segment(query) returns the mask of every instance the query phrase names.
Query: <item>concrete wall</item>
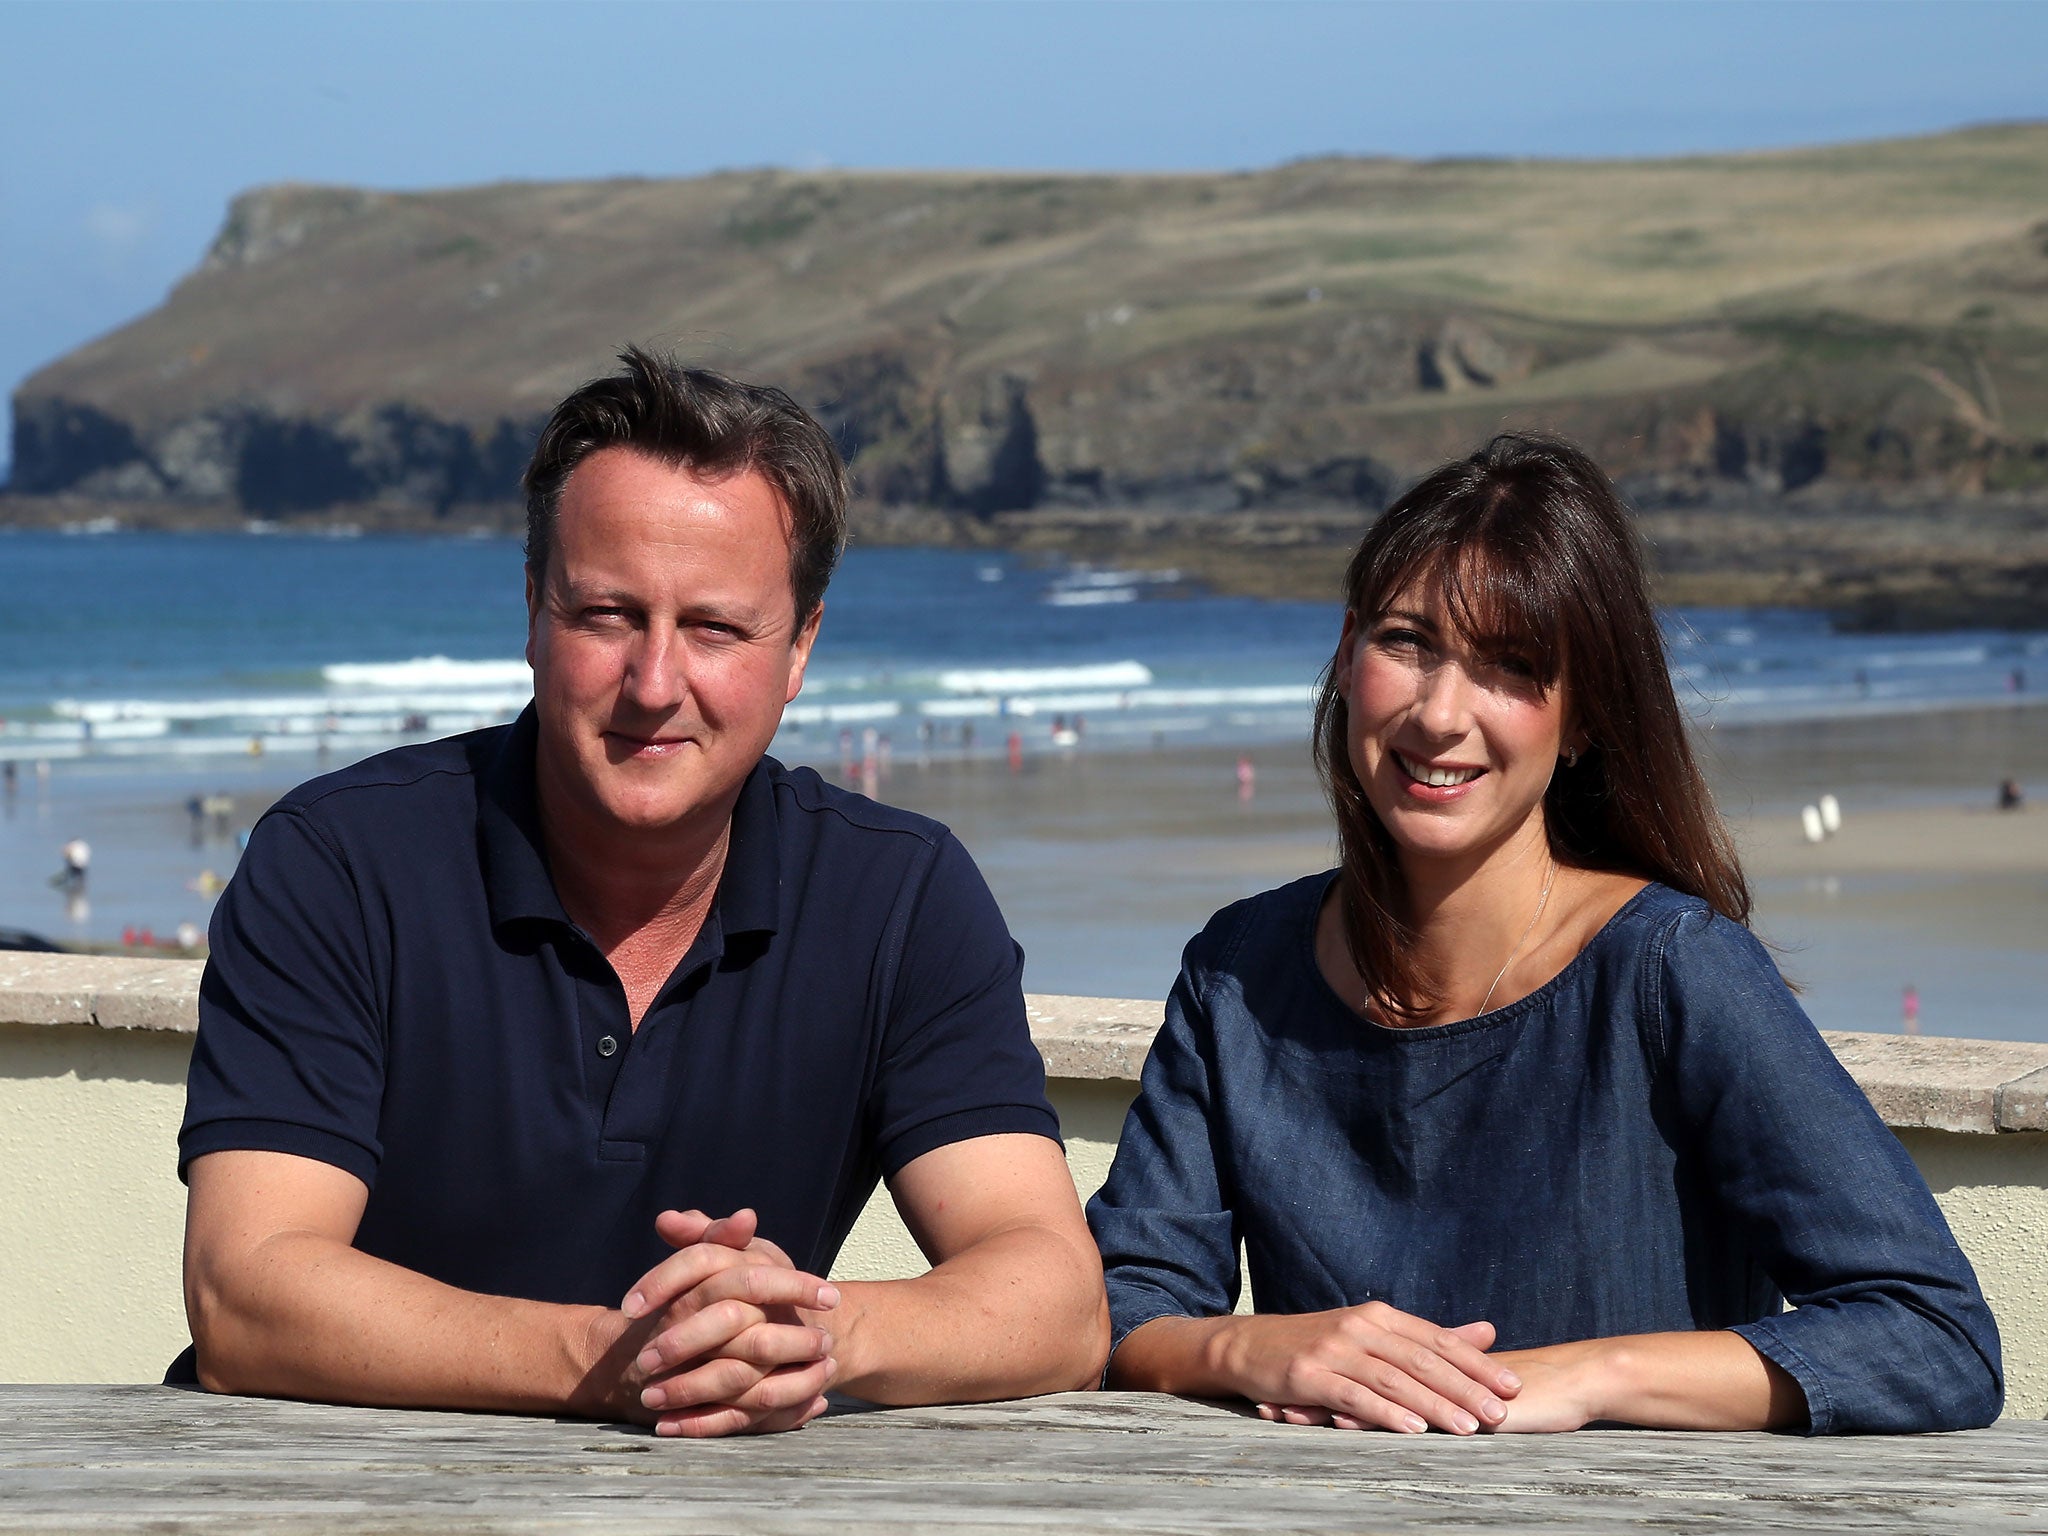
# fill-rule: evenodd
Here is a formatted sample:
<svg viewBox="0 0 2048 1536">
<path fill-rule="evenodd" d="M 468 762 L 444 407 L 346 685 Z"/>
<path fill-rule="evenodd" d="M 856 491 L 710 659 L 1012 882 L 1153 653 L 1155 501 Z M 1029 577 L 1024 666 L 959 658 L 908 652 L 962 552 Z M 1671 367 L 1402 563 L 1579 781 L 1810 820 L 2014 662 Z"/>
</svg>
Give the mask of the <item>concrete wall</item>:
<svg viewBox="0 0 2048 1536">
<path fill-rule="evenodd" d="M 1080 1198 L 1085 1202 L 1106 1180 L 1124 1117 L 1135 1093 L 1135 1082 L 1053 1079 L 1050 1093 L 1060 1117 L 1069 1166 Z M 834 1267 L 835 1277 L 854 1279 L 898 1278 L 922 1273 L 928 1266 L 894 1210 L 885 1189 L 877 1189 L 851 1233 Z M 0 1338 L 0 1379 L 6 1379 L 4 1338 Z"/>
<path fill-rule="evenodd" d="M 0 1381 L 113 1382 L 155 1379 L 187 1341 L 178 1280 L 184 1194 L 174 1175 L 198 965 L 0 955 L 0 1314 Z M 2048 1045 L 1832 1034 L 1828 1039 L 1920 1166 L 1978 1274 L 2001 1324 L 2008 1372 L 2008 1415 L 2048 1418 Z M 1157 1003 L 1033 997 L 1033 1029 L 1047 1060 L 1078 1192 L 1086 1199 L 1105 1177 L 1159 1009 Z M 924 1262 L 880 1192 L 855 1229 L 834 1272 L 843 1278 L 882 1278 L 920 1272 Z"/>
<path fill-rule="evenodd" d="M 1970 1259 L 2000 1327 L 2008 1387 L 2007 1416 L 2048 1419 L 2048 1134 L 2032 1132 L 1990 1136 L 1907 1128 L 1897 1133 L 1930 1185 L 1960 1245 Z"/>
<path fill-rule="evenodd" d="M 87 1024 L 40 1026 L 0 1024 L 0 1307 L 0 1379 L 15 1382 L 114 1382 L 154 1380 L 188 1341 L 179 1284 L 184 1192 L 176 1177 L 176 1135 L 182 1114 L 191 1035 L 151 1031 L 109 1031 Z"/>
</svg>

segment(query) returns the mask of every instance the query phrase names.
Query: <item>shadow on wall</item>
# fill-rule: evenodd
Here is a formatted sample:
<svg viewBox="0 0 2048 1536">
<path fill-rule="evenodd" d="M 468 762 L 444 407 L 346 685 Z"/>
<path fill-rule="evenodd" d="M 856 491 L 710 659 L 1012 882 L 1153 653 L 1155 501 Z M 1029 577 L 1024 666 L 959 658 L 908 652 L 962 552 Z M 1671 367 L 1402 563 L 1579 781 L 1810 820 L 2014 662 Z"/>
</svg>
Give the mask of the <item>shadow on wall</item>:
<svg viewBox="0 0 2048 1536">
<path fill-rule="evenodd" d="M 125 1082 L 183 1088 L 194 1038 L 190 1034 L 149 1030 L 113 1030 L 82 1025 L 0 1025 L 0 1082 L 24 1082 L 71 1077 L 83 1082 Z"/>
</svg>

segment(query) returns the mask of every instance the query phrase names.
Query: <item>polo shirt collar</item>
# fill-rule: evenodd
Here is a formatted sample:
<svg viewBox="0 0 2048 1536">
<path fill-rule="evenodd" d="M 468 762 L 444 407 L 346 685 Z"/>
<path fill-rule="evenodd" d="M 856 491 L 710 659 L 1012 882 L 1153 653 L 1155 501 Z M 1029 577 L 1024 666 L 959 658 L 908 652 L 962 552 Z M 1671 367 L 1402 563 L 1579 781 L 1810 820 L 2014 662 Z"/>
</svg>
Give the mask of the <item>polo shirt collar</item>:
<svg viewBox="0 0 2048 1536">
<path fill-rule="evenodd" d="M 478 831 L 485 890 L 493 930 L 523 919 L 571 926 L 546 867 L 538 816 L 536 770 L 537 719 L 534 706 L 529 704 L 500 738 L 480 777 Z"/>
<path fill-rule="evenodd" d="M 522 919 L 571 926 L 546 866 L 539 823 L 536 774 L 537 720 L 535 707 L 530 703 L 503 735 L 480 775 L 478 831 L 485 890 L 493 930 Z M 724 934 L 777 932 L 781 882 L 775 784 L 781 765 L 764 756 L 745 779 L 733 811 L 730 841 L 714 909 L 718 927 Z"/>
<path fill-rule="evenodd" d="M 778 930 L 781 886 L 779 824 L 774 783 L 782 771 L 779 762 L 764 756 L 754 767 L 743 784 L 732 815 L 732 830 L 717 902 L 722 929 L 728 935 L 746 932 L 772 933 Z"/>
</svg>

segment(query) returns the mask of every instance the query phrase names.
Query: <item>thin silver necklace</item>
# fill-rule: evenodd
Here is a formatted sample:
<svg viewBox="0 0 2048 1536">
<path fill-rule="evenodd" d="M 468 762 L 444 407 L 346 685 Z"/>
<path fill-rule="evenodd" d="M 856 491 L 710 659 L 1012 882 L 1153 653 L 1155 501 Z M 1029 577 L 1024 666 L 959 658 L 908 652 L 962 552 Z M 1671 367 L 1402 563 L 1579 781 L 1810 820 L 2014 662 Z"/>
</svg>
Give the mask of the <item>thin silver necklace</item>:
<svg viewBox="0 0 2048 1536">
<path fill-rule="evenodd" d="M 1487 1013 L 1491 998 L 1508 970 L 1517 958 L 1544 911 L 1557 868 L 1556 862 L 1552 860 L 1534 911 L 1530 920 L 1489 987 L 1475 1018 Z"/>
</svg>

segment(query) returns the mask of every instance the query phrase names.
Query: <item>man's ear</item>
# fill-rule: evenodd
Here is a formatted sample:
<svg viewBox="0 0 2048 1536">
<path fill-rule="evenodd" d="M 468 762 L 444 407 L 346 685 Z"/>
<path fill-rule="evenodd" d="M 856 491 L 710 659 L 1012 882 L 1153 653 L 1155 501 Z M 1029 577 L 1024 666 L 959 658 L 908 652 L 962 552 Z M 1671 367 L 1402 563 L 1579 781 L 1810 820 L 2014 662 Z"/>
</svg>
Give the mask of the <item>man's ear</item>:
<svg viewBox="0 0 2048 1536">
<path fill-rule="evenodd" d="M 532 567 L 528 565 L 525 569 L 525 597 L 527 610 L 528 626 L 524 657 L 531 669 L 535 664 L 536 633 L 541 595 L 541 589 Z"/>
<path fill-rule="evenodd" d="M 792 642 L 792 657 L 787 680 L 785 704 L 794 700 L 802 687 L 810 655 L 818 633 L 824 609 L 822 600 L 812 611 L 809 617 L 799 628 Z"/>
</svg>

